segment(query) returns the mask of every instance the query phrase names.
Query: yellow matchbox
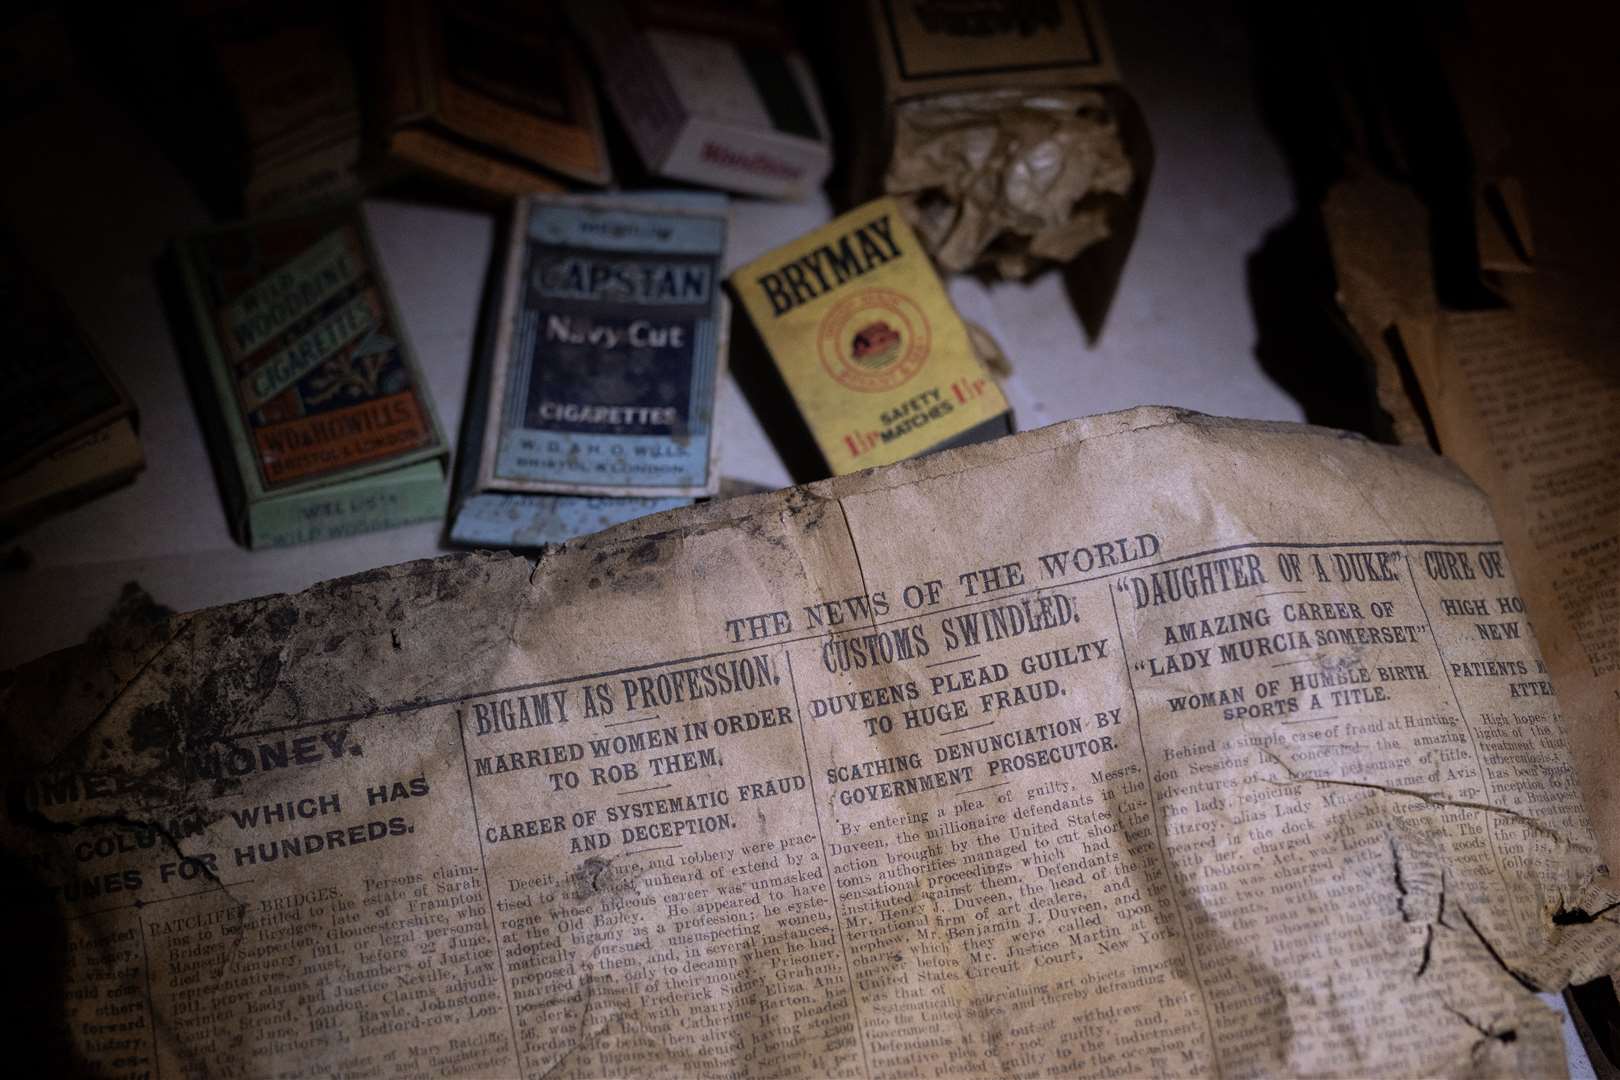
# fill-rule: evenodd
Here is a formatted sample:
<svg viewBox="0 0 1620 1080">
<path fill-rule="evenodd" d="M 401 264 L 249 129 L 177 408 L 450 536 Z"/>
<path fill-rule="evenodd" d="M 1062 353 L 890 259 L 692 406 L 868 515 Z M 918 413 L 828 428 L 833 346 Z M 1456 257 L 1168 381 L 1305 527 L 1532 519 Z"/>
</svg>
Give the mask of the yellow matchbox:
<svg viewBox="0 0 1620 1080">
<path fill-rule="evenodd" d="M 967 330 L 949 300 L 927 254 L 892 199 L 883 198 L 864 205 L 735 271 L 729 280 L 770 355 L 826 463 L 835 476 L 890 463 L 943 447 L 1008 433 L 1007 401 L 972 349 Z"/>
</svg>

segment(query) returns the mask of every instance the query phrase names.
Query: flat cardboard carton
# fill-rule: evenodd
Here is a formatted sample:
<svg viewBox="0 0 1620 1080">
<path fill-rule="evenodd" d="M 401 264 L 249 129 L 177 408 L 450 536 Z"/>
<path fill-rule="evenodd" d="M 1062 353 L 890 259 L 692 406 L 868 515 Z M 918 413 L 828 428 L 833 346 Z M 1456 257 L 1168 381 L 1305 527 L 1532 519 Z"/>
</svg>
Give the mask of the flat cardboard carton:
<svg viewBox="0 0 1620 1080">
<path fill-rule="evenodd" d="M 213 229 L 179 241 L 176 254 L 196 347 L 191 358 L 195 387 L 235 536 L 248 547 L 283 546 L 439 518 L 444 512 L 447 447 L 358 204 L 343 203 L 276 218 Z"/>
<path fill-rule="evenodd" d="M 735 271 L 729 279 L 831 474 L 840 475 L 1008 432 L 1008 403 L 974 352 L 966 327 L 952 305 L 928 257 L 893 199 L 883 198 L 864 205 Z"/>
</svg>

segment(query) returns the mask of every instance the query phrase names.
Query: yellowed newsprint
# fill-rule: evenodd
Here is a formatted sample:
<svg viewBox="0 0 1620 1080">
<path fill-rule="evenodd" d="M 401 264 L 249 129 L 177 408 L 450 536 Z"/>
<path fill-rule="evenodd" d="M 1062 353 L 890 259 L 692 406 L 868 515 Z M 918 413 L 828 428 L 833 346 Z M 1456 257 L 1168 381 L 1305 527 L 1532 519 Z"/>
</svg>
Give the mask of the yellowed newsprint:
<svg viewBox="0 0 1620 1080">
<path fill-rule="evenodd" d="M 464 1076 L 1551 1075 L 1565 1068 L 1557 1016 L 1534 995 L 1615 967 L 1620 937 L 1573 775 L 1558 703 L 1482 495 L 1440 459 L 1317 428 L 1221 420 L 1150 408 L 1083 420 L 820 484 L 663 514 L 523 559 L 479 554 L 415 563 L 127 630 L 114 651 L 57 653 L 4 683 L 11 962 L 31 975 L 27 1047 L 49 1066 L 113 1076 Z"/>
</svg>

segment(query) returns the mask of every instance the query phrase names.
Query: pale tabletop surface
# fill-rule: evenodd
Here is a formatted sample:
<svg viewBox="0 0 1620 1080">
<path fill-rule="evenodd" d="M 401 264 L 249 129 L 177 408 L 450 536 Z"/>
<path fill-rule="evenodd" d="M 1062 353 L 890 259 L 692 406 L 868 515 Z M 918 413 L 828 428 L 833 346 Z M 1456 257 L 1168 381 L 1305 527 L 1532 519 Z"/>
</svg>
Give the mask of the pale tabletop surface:
<svg viewBox="0 0 1620 1080">
<path fill-rule="evenodd" d="M 159 300 L 152 265 L 173 236 L 211 223 L 202 204 L 177 170 L 117 104 L 85 88 L 0 125 L 12 154 L 0 184 L 0 207 L 27 255 L 47 274 L 137 401 L 147 468 L 132 485 L 27 531 L 16 541 L 31 561 L 25 570 L 0 573 L 0 670 L 81 641 L 103 619 L 126 582 L 139 582 L 158 602 L 182 611 L 306 587 L 324 579 L 445 552 L 440 524 L 426 524 L 291 549 L 248 552 L 233 541 Z M 1157 160 L 1141 225 L 1100 340 L 1088 344 L 1057 275 L 991 287 L 963 278 L 950 283 L 950 293 L 963 315 L 990 330 L 1013 364 L 1005 386 L 1019 430 L 1141 404 L 1161 404 L 1238 417 L 1303 421 L 1304 408 L 1260 368 L 1246 260 L 1296 209 L 1286 165 L 1255 109 L 1247 43 L 1232 17 L 1214 12 L 1165 20 L 1115 4 L 1111 27 L 1127 82 L 1149 121 Z M 374 198 L 365 209 L 445 429 L 455 441 L 495 225 L 492 214 Z M 722 475 L 776 487 L 790 483 L 787 471 L 729 375 L 721 386 L 718 426 Z M 799 203 L 734 200 L 727 263 L 737 266 L 827 220 L 830 206 L 821 198 Z M 1566 1018 L 1572 1076 L 1594 1075 Z"/>
</svg>

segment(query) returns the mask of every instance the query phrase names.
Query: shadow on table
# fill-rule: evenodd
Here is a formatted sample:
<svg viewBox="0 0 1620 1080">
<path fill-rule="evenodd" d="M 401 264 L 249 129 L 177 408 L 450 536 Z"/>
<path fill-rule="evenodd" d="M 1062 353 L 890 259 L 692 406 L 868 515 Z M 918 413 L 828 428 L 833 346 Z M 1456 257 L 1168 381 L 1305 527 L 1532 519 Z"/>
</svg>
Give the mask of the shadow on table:
<svg viewBox="0 0 1620 1080">
<path fill-rule="evenodd" d="M 1464 34 L 1462 9 L 1446 2 L 1421 11 L 1387 3 L 1321 11 L 1257 3 L 1243 9 L 1253 49 L 1255 91 L 1262 120 L 1287 162 L 1295 194 L 1296 215 L 1273 231 L 1247 261 L 1248 285 L 1259 337 L 1255 353 L 1266 373 L 1301 402 L 1310 422 L 1353 430 L 1385 442 L 1394 440 L 1390 419 L 1378 403 L 1371 364 L 1338 306 L 1332 255 L 1319 209 L 1331 188 L 1345 177 L 1351 159 L 1411 188 L 1427 208 L 1435 302 L 1452 309 L 1477 309 L 1498 303 L 1481 281 L 1474 217 L 1475 164 L 1441 62 L 1440 41 Z"/>
</svg>

